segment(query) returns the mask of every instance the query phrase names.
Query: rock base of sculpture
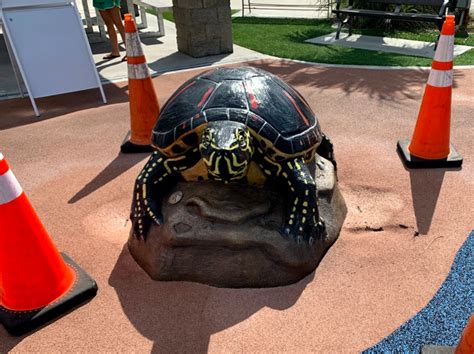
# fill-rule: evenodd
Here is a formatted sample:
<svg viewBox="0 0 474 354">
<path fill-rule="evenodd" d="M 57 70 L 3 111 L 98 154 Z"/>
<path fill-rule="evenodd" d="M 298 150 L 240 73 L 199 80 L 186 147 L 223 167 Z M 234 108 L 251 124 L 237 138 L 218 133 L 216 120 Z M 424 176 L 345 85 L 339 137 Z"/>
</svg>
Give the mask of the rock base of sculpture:
<svg viewBox="0 0 474 354">
<path fill-rule="evenodd" d="M 298 244 L 290 237 L 285 237 L 281 233 L 285 218 L 285 198 L 278 189 L 220 183 L 211 181 L 178 183 L 163 200 L 164 224 L 160 226 L 153 224 L 147 236 L 146 241 L 131 234 L 128 242 L 129 250 L 136 261 L 154 280 L 169 281 L 190 281 L 203 283 L 217 287 L 240 288 L 253 288 L 281 286 L 295 283 L 313 271 L 329 248 L 337 239 L 347 211 L 344 200 L 337 186 L 336 174 L 332 163 L 318 156 L 315 163 L 319 166 L 316 176 L 320 214 L 326 223 L 327 235 L 326 240 L 316 240 L 311 246 L 305 241 Z"/>
</svg>

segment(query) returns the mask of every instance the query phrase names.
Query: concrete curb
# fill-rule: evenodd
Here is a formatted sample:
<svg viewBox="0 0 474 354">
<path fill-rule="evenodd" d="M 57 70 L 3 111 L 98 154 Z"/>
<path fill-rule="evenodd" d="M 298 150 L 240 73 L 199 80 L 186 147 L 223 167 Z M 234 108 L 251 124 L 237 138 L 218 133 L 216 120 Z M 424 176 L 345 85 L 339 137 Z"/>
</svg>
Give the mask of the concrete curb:
<svg viewBox="0 0 474 354">
<path fill-rule="evenodd" d="M 363 65 L 355 65 L 337 64 L 319 63 L 300 60 L 293 59 L 281 58 L 271 56 L 267 56 L 267 58 L 275 60 L 279 60 L 285 62 L 292 62 L 304 64 L 311 65 L 326 67 L 342 68 L 355 69 L 380 70 L 428 70 L 432 68 L 429 66 L 385 66 Z M 474 69 L 474 65 L 460 65 L 458 66 L 454 65 L 454 70 L 458 69 L 462 70 L 469 69 Z"/>
</svg>

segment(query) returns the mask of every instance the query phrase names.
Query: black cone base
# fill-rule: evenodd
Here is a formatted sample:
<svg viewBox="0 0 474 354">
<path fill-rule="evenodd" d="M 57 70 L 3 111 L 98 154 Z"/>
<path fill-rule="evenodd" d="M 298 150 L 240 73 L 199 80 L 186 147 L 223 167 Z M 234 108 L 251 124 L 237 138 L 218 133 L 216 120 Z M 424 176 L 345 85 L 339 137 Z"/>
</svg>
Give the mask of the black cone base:
<svg viewBox="0 0 474 354">
<path fill-rule="evenodd" d="M 408 147 L 410 143 L 410 140 L 399 140 L 397 145 L 397 149 L 406 167 L 411 168 L 448 168 L 461 167 L 463 159 L 459 152 L 456 150 L 452 144 L 450 144 L 450 153 L 448 157 L 444 159 L 439 159 L 435 160 L 425 159 L 419 158 L 414 156 L 409 152 Z"/>
<path fill-rule="evenodd" d="M 64 296 L 48 306 L 32 311 L 14 311 L 8 310 L 0 306 L 0 322 L 11 335 L 19 336 L 31 331 L 45 324 L 66 314 L 95 296 L 97 292 L 97 285 L 95 281 L 70 258 L 62 252 L 62 256 L 66 263 L 72 267 L 76 272 L 77 279 L 72 289 Z"/>
<path fill-rule="evenodd" d="M 145 153 L 154 152 L 155 150 L 154 146 L 148 145 L 143 145 L 135 144 L 129 141 L 126 141 L 126 142 L 122 144 L 120 149 L 122 153 Z"/>
</svg>

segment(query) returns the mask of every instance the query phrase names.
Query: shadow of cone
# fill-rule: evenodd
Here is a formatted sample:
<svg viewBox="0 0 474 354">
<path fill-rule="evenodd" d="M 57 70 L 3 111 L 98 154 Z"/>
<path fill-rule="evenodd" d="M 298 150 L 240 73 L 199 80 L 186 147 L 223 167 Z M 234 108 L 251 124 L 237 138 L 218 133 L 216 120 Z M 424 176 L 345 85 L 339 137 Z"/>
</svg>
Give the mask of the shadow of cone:
<svg viewBox="0 0 474 354">
<path fill-rule="evenodd" d="M 454 37 L 455 29 L 454 15 L 447 15 L 443 26 L 422 101 L 412 140 L 399 140 L 397 148 L 406 166 L 410 168 L 456 167 L 462 166 L 462 157 L 450 143 L 450 125 L 453 70 Z"/>
<path fill-rule="evenodd" d="M 128 74 L 129 99 L 131 127 L 131 135 L 129 140 L 122 144 L 121 149 L 121 153 L 136 153 L 151 152 L 155 150 L 151 145 L 151 137 L 153 128 L 160 112 L 159 105 L 144 54 L 142 48 L 137 28 L 135 22 L 130 14 L 125 14 L 125 28 Z"/>
<path fill-rule="evenodd" d="M 64 314 L 95 296 L 97 289 L 96 283 L 76 264 L 65 254 L 59 254 L 48 234 L 1 153 L 0 154 L 0 322 L 11 335 L 22 335 Z"/>
</svg>

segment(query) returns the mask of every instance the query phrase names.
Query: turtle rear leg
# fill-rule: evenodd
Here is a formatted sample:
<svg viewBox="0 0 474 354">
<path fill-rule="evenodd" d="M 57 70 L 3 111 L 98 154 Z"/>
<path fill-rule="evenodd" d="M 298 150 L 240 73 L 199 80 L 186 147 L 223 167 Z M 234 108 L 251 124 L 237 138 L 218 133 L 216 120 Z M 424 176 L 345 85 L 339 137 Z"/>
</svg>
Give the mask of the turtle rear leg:
<svg viewBox="0 0 474 354">
<path fill-rule="evenodd" d="M 321 143 L 319 145 L 316 150 L 317 154 L 328 160 L 333 163 L 335 170 L 337 167 L 335 158 L 333 145 L 331 141 L 327 136 L 323 134 Z"/>
<path fill-rule="evenodd" d="M 287 208 L 287 217 L 283 231 L 285 235 L 292 236 L 298 243 L 304 239 L 311 243 L 315 237 L 319 238 L 323 238 L 325 234 L 325 227 L 323 221 L 320 219 L 317 202 L 317 195 L 316 183 L 304 161 L 303 157 L 277 162 L 264 155 L 262 149 L 258 148 L 255 157 L 256 161 L 262 170 L 267 176 L 279 179 L 287 189 L 290 197 L 290 203 Z"/>
<path fill-rule="evenodd" d="M 199 153 L 196 147 L 183 155 L 173 157 L 169 157 L 157 151 L 152 154 L 149 160 L 139 175 L 136 180 L 133 196 L 130 219 L 131 217 L 133 231 L 136 236 L 145 239 L 151 224 L 154 222 L 160 226 L 163 222 L 163 217 L 161 207 L 163 195 L 167 192 L 167 187 L 172 180 L 177 180 L 181 172 L 195 165 L 199 159 Z"/>
</svg>

